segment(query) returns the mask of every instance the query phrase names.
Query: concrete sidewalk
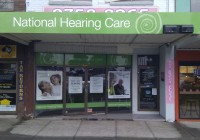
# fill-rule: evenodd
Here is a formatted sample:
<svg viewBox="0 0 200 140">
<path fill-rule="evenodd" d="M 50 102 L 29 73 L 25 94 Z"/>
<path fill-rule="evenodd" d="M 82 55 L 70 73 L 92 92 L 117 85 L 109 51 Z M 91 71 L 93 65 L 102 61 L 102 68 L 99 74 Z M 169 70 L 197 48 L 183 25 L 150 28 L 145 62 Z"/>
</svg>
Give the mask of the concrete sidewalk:
<svg viewBox="0 0 200 140">
<path fill-rule="evenodd" d="M 191 128 L 182 126 L 185 124 L 170 123 L 166 122 L 154 121 L 135 121 L 113 120 L 103 120 L 99 121 L 83 120 L 70 120 L 56 119 L 52 119 L 36 118 L 38 119 L 29 120 L 24 122 L 19 125 L 16 125 L 10 132 L 10 134 L 30 137 L 34 139 L 47 138 L 62 139 L 69 139 L 73 140 L 74 139 L 78 140 L 91 139 L 110 139 L 114 140 L 116 139 L 120 140 L 125 139 L 181 139 L 190 140 L 199 139 L 199 131 L 197 131 L 197 134 L 191 134 Z"/>
<path fill-rule="evenodd" d="M 81 119 L 73 120 L 67 120 L 62 116 L 57 117 L 51 117 L 37 118 L 21 122 L 16 121 L 16 119 L 7 118 L 0 122 L 1 123 L 0 128 L 5 126 L 6 123 L 10 124 L 10 129 L 0 129 L 0 140 L 12 140 L 10 139 L 23 140 L 29 139 L 36 140 L 47 140 L 45 139 L 60 140 L 64 139 L 67 140 L 96 140 L 101 139 L 105 140 L 109 139 L 114 140 L 128 140 L 137 139 L 141 140 L 152 139 L 180 139 L 191 140 L 200 139 L 200 123 L 170 123 L 162 121 L 142 120 L 133 121 L 129 120 L 79 120 Z"/>
</svg>

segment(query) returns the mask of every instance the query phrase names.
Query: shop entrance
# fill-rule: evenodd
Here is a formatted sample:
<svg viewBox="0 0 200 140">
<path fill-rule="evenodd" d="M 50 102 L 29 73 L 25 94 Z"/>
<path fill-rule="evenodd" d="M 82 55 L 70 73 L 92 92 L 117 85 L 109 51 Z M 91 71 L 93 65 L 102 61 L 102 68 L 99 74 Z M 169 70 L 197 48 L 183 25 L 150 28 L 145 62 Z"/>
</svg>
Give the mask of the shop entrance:
<svg viewBox="0 0 200 140">
<path fill-rule="evenodd" d="M 139 110 L 153 111 L 157 111 L 158 109 L 158 68 L 156 67 L 139 67 L 139 89 L 138 87 L 139 95 Z"/>
<path fill-rule="evenodd" d="M 88 113 L 105 112 L 106 88 L 106 70 L 105 68 L 97 67 L 77 66 L 79 67 L 66 67 L 66 109 L 65 109 L 67 113 L 82 113 L 84 114 Z"/>
<path fill-rule="evenodd" d="M 138 81 L 138 110 L 143 111 L 158 111 L 159 109 L 159 66 L 158 68 L 159 61 L 158 61 L 159 59 L 157 55 L 141 55 L 139 56 L 138 57 L 138 74 L 139 72 Z"/>
</svg>

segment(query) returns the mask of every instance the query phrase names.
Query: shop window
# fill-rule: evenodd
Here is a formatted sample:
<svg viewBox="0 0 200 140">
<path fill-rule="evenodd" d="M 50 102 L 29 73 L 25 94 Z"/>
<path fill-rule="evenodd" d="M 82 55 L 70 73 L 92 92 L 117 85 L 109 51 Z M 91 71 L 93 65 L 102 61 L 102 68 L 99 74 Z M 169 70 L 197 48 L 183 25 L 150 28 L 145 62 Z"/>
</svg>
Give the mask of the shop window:
<svg viewBox="0 0 200 140">
<path fill-rule="evenodd" d="M 0 111 L 4 111 L 9 112 L 16 111 L 16 63 L 0 63 Z"/>
<path fill-rule="evenodd" d="M 15 90 L 16 88 L 16 64 L 14 63 L 6 64 L 8 63 L 0 63 L 0 90 Z"/>
<path fill-rule="evenodd" d="M 200 65 L 196 62 L 181 62 L 179 65 L 179 114 L 180 118 L 185 118 L 189 119 L 194 118 L 200 118 L 200 78 Z"/>
<path fill-rule="evenodd" d="M 108 112 L 131 112 L 131 97 L 132 99 L 131 92 L 131 67 L 110 67 L 108 71 Z"/>
<path fill-rule="evenodd" d="M 51 114 L 57 113 L 61 114 L 62 113 L 63 103 L 63 68 L 58 66 L 37 66 L 36 71 L 36 82 L 35 97 L 36 101 L 35 108 L 37 113 L 41 115 L 45 114 L 51 111 L 53 113 Z"/>
</svg>

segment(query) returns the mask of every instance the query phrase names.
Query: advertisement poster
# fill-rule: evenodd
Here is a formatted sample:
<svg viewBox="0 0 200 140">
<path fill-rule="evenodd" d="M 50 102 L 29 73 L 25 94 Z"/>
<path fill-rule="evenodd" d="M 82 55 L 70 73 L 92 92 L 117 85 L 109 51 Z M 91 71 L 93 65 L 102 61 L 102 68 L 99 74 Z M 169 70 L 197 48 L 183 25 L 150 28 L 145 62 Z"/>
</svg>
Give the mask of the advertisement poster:
<svg viewBox="0 0 200 140">
<path fill-rule="evenodd" d="M 90 93 L 103 93 L 103 77 L 90 77 Z"/>
<path fill-rule="evenodd" d="M 82 89 L 83 91 L 83 87 L 82 83 L 83 81 L 82 77 L 76 77 L 70 76 L 68 82 L 68 93 L 72 94 L 76 94 L 83 93 L 83 92 Z"/>
<path fill-rule="evenodd" d="M 62 100 L 62 77 L 63 79 L 62 71 L 37 71 L 36 88 L 36 99 L 37 101 L 48 100 Z"/>
<path fill-rule="evenodd" d="M 140 96 L 140 109 L 150 109 L 152 110 L 157 109 L 157 96 L 154 94 L 158 94 L 155 92 L 157 92 L 155 88 L 141 88 L 140 91 L 141 89 Z"/>
<path fill-rule="evenodd" d="M 16 58 L 16 51 L 17 53 L 16 46 L 14 45 L 0 45 L 0 51 L 1 49 L 0 54 L 0 58 Z"/>
<path fill-rule="evenodd" d="M 16 111 L 16 93 L 0 93 L 0 111 Z"/>
<path fill-rule="evenodd" d="M 0 90 L 15 90 L 16 88 L 16 64 L 14 63 L 0 63 Z"/>
<path fill-rule="evenodd" d="M 130 71 L 109 71 L 108 74 L 108 98 L 111 99 L 129 98 L 130 98 Z"/>
</svg>

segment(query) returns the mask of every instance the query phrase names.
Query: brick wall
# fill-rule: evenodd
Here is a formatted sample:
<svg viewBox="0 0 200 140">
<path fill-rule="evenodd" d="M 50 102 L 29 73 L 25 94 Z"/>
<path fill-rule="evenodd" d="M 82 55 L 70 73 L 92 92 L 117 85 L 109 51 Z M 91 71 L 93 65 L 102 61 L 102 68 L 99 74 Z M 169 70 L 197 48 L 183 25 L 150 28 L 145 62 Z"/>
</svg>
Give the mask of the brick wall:
<svg viewBox="0 0 200 140">
<path fill-rule="evenodd" d="M 14 11 L 26 11 L 26 6 L 25 1 L 27 0 L 14 0 Z"/>
</svg>

